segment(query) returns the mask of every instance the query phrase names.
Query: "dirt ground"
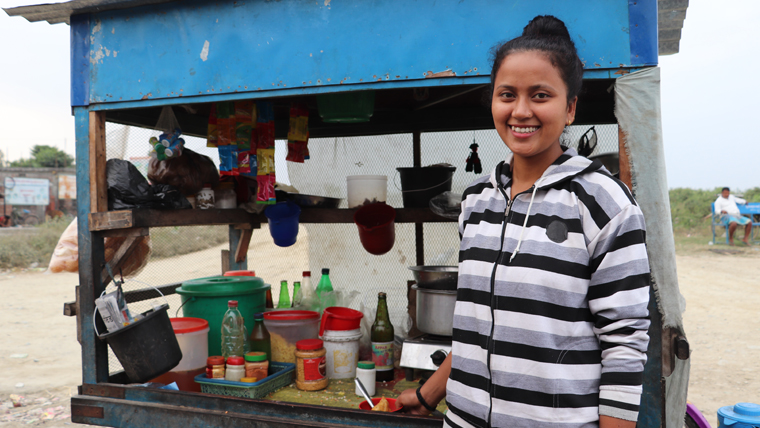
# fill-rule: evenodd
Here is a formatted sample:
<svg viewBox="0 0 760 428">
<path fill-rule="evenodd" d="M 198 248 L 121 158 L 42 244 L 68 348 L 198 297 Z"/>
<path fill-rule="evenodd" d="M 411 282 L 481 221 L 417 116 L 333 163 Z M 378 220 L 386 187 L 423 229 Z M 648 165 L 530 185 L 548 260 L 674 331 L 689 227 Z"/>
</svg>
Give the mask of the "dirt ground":
<svg viewBox="0 0 760 428">
<path fill-rule="evenodd" d="M 760 358 L 760 321 L 757 310 L 760 306 L 760 248 L 752 247 L 735 254 L 706 251 L 676 256 L 680 288 L 687 302 L 684 317 L 686 333 L 692 349 L 689 400 L 701 410 L 713 427 L 717 427 L 717 411 L 719 407 L 742 402 L 760 403 L 760 367 L 756 363 Z M 56 427 L 74 426 L 70 420 L 70 399 L 81 382 L 81 357 L 76 335 L 75 318 L 63 317 L 63 302 L 74 301 L 74 287 L 78 282 L 78 275 L 65 273 L 52 275 L 37 271 L 0 273 L 0 351 L 0 424 L 3 428 L 33 426 Z M 219 249 L 215 247 L 193 260 L 218 265 Z M 184 263 L 187 256 L 156 262 L 174 266 Z M 257 266 L 257 270 L 262 269 L 272 270 L 273 277 L 278 277 L 276 266 Z M 306 256 L 299 251 L 296 257 Z"/>
</svg>

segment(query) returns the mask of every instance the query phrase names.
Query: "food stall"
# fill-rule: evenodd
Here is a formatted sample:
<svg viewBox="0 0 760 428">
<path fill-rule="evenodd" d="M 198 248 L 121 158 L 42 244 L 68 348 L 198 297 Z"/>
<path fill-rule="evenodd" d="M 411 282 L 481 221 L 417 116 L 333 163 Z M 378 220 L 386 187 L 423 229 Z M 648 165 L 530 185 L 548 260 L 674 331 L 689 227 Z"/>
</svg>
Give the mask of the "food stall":
<svg viewBox="0 0 760 428">
<path fill-rule="evenodd" d="M 422 133 L 493 129 L 490 110 L 481 101 L 489 82 L 488 48 L 515 35 L 535 15 L 553 14 L 567 23 L 585 66 L 584 83 L 576 118 L 576 125 L 618 124 L 620 178 L 632 188 L 648 223 L 647 240 L 653 279 L 651 305 L 652 323 L 639 427 L 681 426 L 685 410 L 690 354 L 681 319 L 683 304 L 678 289 L 661 131 L 658 54 L 676 53 L 687 1 L 615 0 L 505 2 L 444 0 L 432 4 L 424 1 L 264 1 L 74 0 L 64 3 L 6 9 L 6 13 L 53 24 L 65 22 L 71 26 L 71 103 L 76 125 L 79 267 L 77 302 L 65 309 L 78 317 L 78 337 L 82 347 L 82 386 L 72 401 L 72 421 L 94 425 L 132 427 L 178 424 L 189 426 L 440 426 L 440 419 L 390 413 L 374 414 L 326 400 L 305 403 L 285 388 L 273 399 L 232 398 L 216 395 L 131 386 L 120 374 L 109 373 L 106 343 L 97 339 L 93 324 L 96 300 L 110 278 L 104 262 L 104 238 L 111 236 L 126 237 L 123 249 L 110 264 L 115 268 L 136 241 L 156 227 L 218 224 L 229 225 L 230 249 L 222 270 L 246 270 L 248 242 L 266 217 L 240 209 L 177 210 L 108 210 L 105 122 L 154 128 L 164 107 L 173 106 L 183 134 L 206 138 L 214 104 L 246 100 L 271 102 L 275 139 L 287 139 L 291 105 L 298 104 L 307 110 L 309 139 L 398 134 L 412 135 L 407 152 L 392 154 L 422 166 Z M 435 214 L 427 207 L 395 207 L 395 223 L 413 225 L 416 265 L 426 265 L 424 246 L 426 225 L 456 221 Z M 363 120 L 356 120 L 357 104 L 333 121 L 319 99 L 351 94 L 363 99 L 374 98 Z M 300 223 L 323 225 L 353 223 L 355 209 L 302 209 Z M 149 290 L 127 298 L 142 301 L 157 295 Z M 349 395 L 337 382 L 327 392 Z M 169 294 L 180 284 L 158 287 Z M 324 175 L 334 173 L 325 165 Z"/>
</svg>

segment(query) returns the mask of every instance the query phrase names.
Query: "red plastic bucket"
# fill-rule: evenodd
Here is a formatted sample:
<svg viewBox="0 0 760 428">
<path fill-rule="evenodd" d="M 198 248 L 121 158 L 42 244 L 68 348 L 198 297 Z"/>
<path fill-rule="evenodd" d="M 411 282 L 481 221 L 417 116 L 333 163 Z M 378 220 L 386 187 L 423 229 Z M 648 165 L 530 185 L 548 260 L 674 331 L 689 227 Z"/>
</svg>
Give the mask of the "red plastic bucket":
<svg viewBox="0 0 760 428">
<path fill-rule="evenodd" d="M 384 203 L 375 203 L 365 205 L 358 209 L 354 214 L 354 222 L 358 225 L 360 240 L 365 250 L 374 255 L 381 255 L 386 253 L 392 249 L 395 241 L 395 219 L 396 213 L 395 209 Z"/>
<path fill-rule="evenodd" d="M 324 310 L 322 317 L 319 333 L 320 336 L 324 335 L 325 330 L 336 331 L 342 331 L 360 329 L 360 321 L 363 316 L 361 312 L 349 308 L 341 307 L 329 307 Z"/>
</svg>

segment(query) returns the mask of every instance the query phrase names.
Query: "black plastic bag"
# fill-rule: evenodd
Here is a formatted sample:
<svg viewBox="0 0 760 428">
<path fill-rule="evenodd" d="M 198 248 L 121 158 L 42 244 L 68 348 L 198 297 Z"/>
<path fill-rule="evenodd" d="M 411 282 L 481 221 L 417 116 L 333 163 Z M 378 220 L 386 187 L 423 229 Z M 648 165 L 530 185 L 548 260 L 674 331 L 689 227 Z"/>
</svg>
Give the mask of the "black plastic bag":
<svg viewBox="0 0 760 428">
<path fill-rule="evenodd" d="M 107 162 L 108 210 L 137 209 L 188 209 L 193 207 L 180 193 L 176 187 L 169 185 L 159 184 L 151 186 L 145 178 L 132 163 L 119 159 L 111 159 Z"/>
</svg>

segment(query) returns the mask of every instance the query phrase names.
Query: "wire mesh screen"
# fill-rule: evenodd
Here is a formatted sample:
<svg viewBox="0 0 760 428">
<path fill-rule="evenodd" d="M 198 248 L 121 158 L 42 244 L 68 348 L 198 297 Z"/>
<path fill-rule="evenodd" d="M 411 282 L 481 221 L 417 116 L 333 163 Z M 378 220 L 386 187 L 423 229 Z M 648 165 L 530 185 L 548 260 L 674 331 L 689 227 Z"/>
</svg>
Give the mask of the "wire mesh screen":
<svg viewBox="0 0 760 428">
<path fill-rule="evenodd" d="M 300 280 L 302 271 L 311 270 L 315 287 L 322 267 L 331 268 L 331 279 L 336 290 L 361 292 L 359 301 L 371 309 L 376 308 L 378 291 L 387 292 L 391 319 L 398 334 L 404 334 L 409 328 L 407 316 L 407 282 L 414 278 L 407 268 L 416 264 L 414 224 L 395 224 L 396 237 L 393 250 L 378 257 L 367 253 L 361 245 L 356 224 L 308 224 L 300 226 L 297 244 L 286 248 L 273 245 L 266 223 L 260 229 L 255 230 L 249 247 L 248 267 L 271 286 L 275 301 L 280 291 L 279 280 L 287 280 L 292 292 L 292 281 Z M 311 139 L 309 145 L 311 158 L 303 164 L 286 162 L 278 164 L 278 181 L 292 184 L 300 193 L 342 198 L 341 208 L 346 208 L 347 175 L 387 175 L 387 204 L 399 208 L 403 206 L 400 181 L 396 168 L 412 166 L 412 134 L 363 137 Z M 221 274 L 221 250 L 228 248 L 228 226 L 189 226 L 182 227 L 150 228 L 152 254 L 145 269 L 125 283 L 125 291 L 135 290 Z M 459 194 L 479 175 L 463 171 L 471 143 L 477 142 L 484 175 L 508 155 L 508 150 L 494 130 L 421 134 L 421 165 L 447 163 L 456 167 L 452 182 L 452 192 Z M 147 177 L 149 138 L 158 135 L 159 131 L 106 123 L 106 157 L 129 160 Z M 448 223 L 424 224 L 425 265 L 457 265 L 459 240 L 456 221 Z M 596 125 L 598 143 L 593 155 L 618 151 L 617 125 Z M 217 149 L 205 147 L 205 139 L 188 137 L 185 147 L 209 157 L 218 165 Z M 563 137 L 564 144 L 575 148 L 580 138 L 591 126 L 571 126 Z M 176 294 L 165 297 L 170 307 L 170 316 L 182 316 L 180 297 Z M 132 312 L 143 312 L 151 308 L 154 300 L 129 304 Z M 111 373 L 121 370 L 121 365 L 109 349 L 109 369 Z M 285 142 L 277 141 L 279 160 L 285 157 Z"/>
<path fill-rule="evenodd" d="M 136 276 L 127 279 L 123 290 L 130 291 L 176 283 L 188 280 L 221 274 L 222 250 L 229 249 L 229 226 L 187 226 L 176 227 L 150 228 L 150 235 L 152 252 L 146 267 Z M 300 280 L 302 271 L 308 268 L 306 248 L 308 233 L 302 226 L 299 232 L 299 241 L 291 247 L 281 248 L 274 245 L 266 224 L 262 224 L 260 229 L 254 231 L 248 251 L 249 269 L 256 269 L 257 275 L 273 286 L 273 293 L 276 299 L 279 292 L 279 280 L 287 280 L 292 292 L 293 281 Z M 147 178 L 150 146 L 148 142 L 151 136 L 156 136 L 160 133 L 154 130 L 106 123 L 106 149 L 107 159 L 117 158 L 131 161 Z M 215 164 L 219 163 L 217 149 L 207 148 L 205 139 L 186 137 L 186 148 L 210 157 Z M 182 316 L 180 295 L 175 294 L 166 296 L 171 317 Z M 164 298 L 154 300 L 129 303 L 130 310 L 134 313 L 141 313 L 152 308 L 154 303 L 164 303 Z M 113 373 L 123 369 L 109 347 L 109 372 Z"/>
</svg>

